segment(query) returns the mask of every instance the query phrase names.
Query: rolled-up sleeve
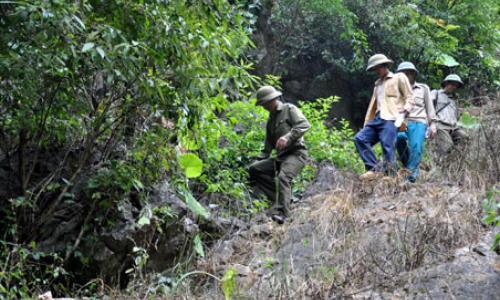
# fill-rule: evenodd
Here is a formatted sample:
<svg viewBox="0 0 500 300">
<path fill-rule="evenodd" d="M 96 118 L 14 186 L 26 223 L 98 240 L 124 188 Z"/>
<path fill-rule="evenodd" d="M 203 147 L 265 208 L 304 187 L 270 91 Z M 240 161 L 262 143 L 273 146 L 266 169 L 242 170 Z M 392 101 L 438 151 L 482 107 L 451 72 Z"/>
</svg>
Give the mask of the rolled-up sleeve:
<svg viewBox="0 0 500 300">
<path fill-rule="evenodd" d="M 408 112 L 411 111 L 415 103 L 414 98 L 413 92 L 410 84 L 409 81 L 406 76 L 398 76 L 398 87 L 400 92 L 403 97 L 404 101 L 404 107 Z"/>
<path fill-rule="evenodd" d="M 434 106 L 431 95 L 430 90 L 427 86 L 425 86 L 424 91 L 424 97 L 425 105 L 427 116 L 427 120 L 430 128 L 435 130 L 437 125 L 438 120 L 436 115 Z"/>
</svg>

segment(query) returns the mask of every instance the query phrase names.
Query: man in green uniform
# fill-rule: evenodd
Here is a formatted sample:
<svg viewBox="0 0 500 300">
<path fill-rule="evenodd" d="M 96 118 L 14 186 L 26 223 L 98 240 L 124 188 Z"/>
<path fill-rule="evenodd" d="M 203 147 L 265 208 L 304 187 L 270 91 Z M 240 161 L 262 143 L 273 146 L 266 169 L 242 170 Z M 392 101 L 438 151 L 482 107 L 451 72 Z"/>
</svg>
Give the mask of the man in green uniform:
<svg viewBox="0 0 500 300">
<path fill-rule="evenodd" d="M 257 100 L 256 105 L 262 106 L 270 112 L 266 127 L 266 135 L 264 148 L 259 155 L 256 162 L 252 163 L 249 169 L 250 180 L 251 184 L 254 189 L 254 195 L 259 197 L 262 193 L 271 201 L 272 205 L 270 212 L 273 219 L 281 224 L 290 213 L 290 206 L 292 199 L 292 191 L 291 189 L 292 179 L 298 174 L 305 164 L 307 157 L 307 152 L 303 137 L 304 133 L 310 128 L 310 124 L 298 108 L 292 104 L 280 102 L 282 93 L 271 86 L 263 86 L 257 92 Z M 275 159 L 270 157 L 273 149 L 277 150 Z"/>
<path fill-rule="evenodd" d="M 431 93 L 431 98 L 434 102 L 436 114 L 438 121 L 436 143 L 439 149 L 444 153 L 449 152 L 454 145 L 458 145 L 468 139 L 468 135 L 456 125 L 458 113 L 455 101 L 455 95 L 456 90 L 462 87 L 463 83 L 460 77 L 455 74 L 450 74 L 445 78 L 441 84 L 443 88 L 439 90 L 433 90 Z"/>
</svg>

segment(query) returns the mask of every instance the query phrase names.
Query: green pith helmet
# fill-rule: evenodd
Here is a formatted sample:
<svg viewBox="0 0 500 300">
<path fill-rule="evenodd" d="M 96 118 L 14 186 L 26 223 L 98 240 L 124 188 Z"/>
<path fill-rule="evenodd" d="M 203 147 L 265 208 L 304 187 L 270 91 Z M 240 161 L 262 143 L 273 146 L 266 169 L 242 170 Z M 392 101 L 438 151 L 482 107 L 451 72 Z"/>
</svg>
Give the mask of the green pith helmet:
<svg viewBox="0 0 500 300">
<path fill-rule="evenodd" d="M 408 61 L 407 61 L 400 63 L 398 66 L 396 73 L 401 72 L 404 70 L 411 70 L 415 71 L 417 76 L 418 76 L 419 72 L 418 71 L 414 65 L 414 64 Z"/>
<path fill-rule="evenodd" d="M 274 87 L 270 86 L 263 86 L 257 91 L 256 96 L 257 100 L 256 105 L 262 105 L 282 95 L 282 93 L 276 90 Z"/>
<path fill-rule="evenodd" d="M 450 74 L 442 81 L 441 86 L 444 88 L 446 84 L 446 82 L 455 82 L 459 83 L 459 87 L 457 88 L 461 88 L 464 84 L 460 77 L 458 75 L 454 74 Z"/>
<path fill-rule="evenodd" d="M 386 57 L 385 55 L 381 54 L 374 54 L 368 61 L 368 65 L 366 69 L 366 71 L 370 71 L 370 69 L 378 65 L 385 64 L 392 65 L 394 62 Z"/>
</svg>

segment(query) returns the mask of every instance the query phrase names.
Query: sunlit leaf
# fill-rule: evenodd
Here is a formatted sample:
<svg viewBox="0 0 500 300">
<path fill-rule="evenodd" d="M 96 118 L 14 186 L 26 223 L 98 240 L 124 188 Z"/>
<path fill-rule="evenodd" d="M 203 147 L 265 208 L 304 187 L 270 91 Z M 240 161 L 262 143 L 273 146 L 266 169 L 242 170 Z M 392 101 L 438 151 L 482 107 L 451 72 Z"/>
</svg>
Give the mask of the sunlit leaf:
<svg viewBox="0 0 500 300">
<path fill-rule="evenodd" d="M 194 244 L 196 252 L 202 257 L 204 257 L 204 253 L 203 246 L 202 242 L 199 236 L 200 235 L 196 235 L 195 239 L 194 240 Z"/>
<path fill-rule="evenodd" d="M 455 30 L 461 27 L 457 25 L 455 25 L 449 24 L 445 26 L 445 30 L 448 31 Z"/>
<path fill-rule="evenodd" d="M 195 213 L 206 218 L 208 217 L 208 214 L 205 208 L 188 192 L 185 193 L 186 201 L 186 202 L 189 208 Z"/>
<path fill-rule="evenodd" d="M 226 300 L 228 300 L 232 299 L 233 294 L 236 290 L 235 277 L 236 271 L 234 268 L 227 271 L 224 276 L 221 280 L 221 284 L 222 284 L 225 297 Z"/>
<path fill-rule="evenodd" d="M 95 44 L 93 43 L 87 43 L 83 46 L 82 51 L 82 52 L 86 52 L 90 50 L 94 47 Z"/>
<path fill-rule="evenodd" d="M 188 150 L 194 151 L 199 149 L 199 147 L 197 141 L 194 139 L 190 138 L 190 135 L 186 134 L 187 135 L 180 135 L 180 138 L 182 146 L 186 148 Z"/>
<path fill-rule="evenodd" d="M 185 171 L 186 176 L 189 178 L 195 178 L 201 175 L 203 167 L 203 163 L 199 157 L 195 154 L 191 153 L 187 153 L 179 157 L 179 166 L 183 168 Z"/>
<path fill-rule="evenodd" d="M 138 221 L 138 224 L 142 226 L 143 225 L 148 225 L 150 224 L 150 220 L 148 216 L 143 215 L 143 217 L 142 215 Z"/>
<path fill-rule="evenodd" d="M 481 124 L 481 117 L 477 117 L 469 116 L 469 112 L 465 112 L 461 117 L 459 121 L 457 121 L 457 125 L 467 129 L 476 129 L 480 128 Z"/>
<path fill-rule="evenodd" d="M 73 186 L 73 183 L 68 180 L 64 178 L 62 178 L 62 181 L 68 185 L 69 186 Z"/>
<path fill-rule="evenodd" d="M 82 29 L 85 29 L 85 26 L 83 22 L 78 16 L 74 15 L 73 14 L 74 19 L 78 22 Z"/>
<path fill-rule="evenodd" d="M 445 54 L 443 54 L 438 57 L 438 61 L 437 62 L 442 65 L 449 67 L 455 67 L 460 65 L 454 58 L 449 55 Z"/>
<path fill-rule="evenodd" d="M 133 179 L 133 183 L 134 187 L 138 190 L 140 190 L 144 189 L 144 184 L 143 186 L 142 182 L 137 179 Z"/>
<path fill-rule="evenodd" d="M 102 58 L 104 58 L 106 56 L 104 51 L 101 47 L 97 47 L 96 49 L 98 53 L 99 53 Z"/>
</svg>

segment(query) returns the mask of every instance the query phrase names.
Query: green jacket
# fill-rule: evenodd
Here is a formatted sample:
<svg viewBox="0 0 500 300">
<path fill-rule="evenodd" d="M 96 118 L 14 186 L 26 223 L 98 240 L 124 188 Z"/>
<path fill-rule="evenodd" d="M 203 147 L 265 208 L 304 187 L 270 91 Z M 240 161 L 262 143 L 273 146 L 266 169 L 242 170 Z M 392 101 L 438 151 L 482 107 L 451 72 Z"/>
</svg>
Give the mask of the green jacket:
<svg viewBox="0 0 500 300">
<path fill-rule="evenodd" d="M 305 143 L 303 137 L 304 133 L 310 128 L 310 124 L 299 109 L 292 104 L 286 103 L 280 103 L 274 113 L 270 113 L 266 128 L 266 135 L 264 148 L 259 155 L 257 159 L 265 159 L 270 157 L 272 150 L 276 148 L 276 143 L 280 137 L 284 136 L 288 139 L 288 143 L 284 149 L 278 150 L 277 155 L 278 157 L 286 154 L 291 151 L 303 149 L 306 149 Z"/>
</svg>

